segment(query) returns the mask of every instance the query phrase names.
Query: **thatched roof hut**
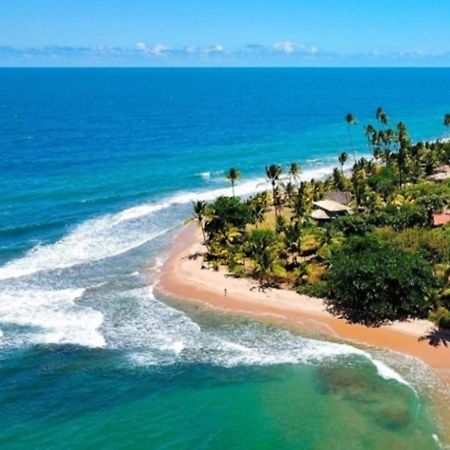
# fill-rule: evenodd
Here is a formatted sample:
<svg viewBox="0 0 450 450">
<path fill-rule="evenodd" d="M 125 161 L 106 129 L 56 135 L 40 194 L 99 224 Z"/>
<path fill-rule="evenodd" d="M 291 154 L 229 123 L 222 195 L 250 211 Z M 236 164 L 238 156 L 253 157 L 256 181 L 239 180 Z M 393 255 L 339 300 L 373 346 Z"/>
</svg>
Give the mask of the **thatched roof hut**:
<svg viewBox="0 0 450 450">
<path fill-rule="evenodd" d="M 332 216 L 352 213 L 352 209 L 347 206 L 332 200 L 322 200 L 314 202 L 314 205 L 318 208 L 325 211 L 328 215 Z"/>
<path fill-rule="evenodd" d="M 320 209 L 316 209 L 311 212 L 310 217 L 315 220 L 322 221 L 326 221 L 331 219 L 330 217 L 324 210 Z"/>
<path fill-rule="evenodd" d="M 351 201 L 352 200 L 352 196 L 351 192 L 345 191 L 330 191 L 332 192 L 328 192 L 324 193 L 324 200 L 330 200 L 344 205 L 348 205 Z"/>
</svg>

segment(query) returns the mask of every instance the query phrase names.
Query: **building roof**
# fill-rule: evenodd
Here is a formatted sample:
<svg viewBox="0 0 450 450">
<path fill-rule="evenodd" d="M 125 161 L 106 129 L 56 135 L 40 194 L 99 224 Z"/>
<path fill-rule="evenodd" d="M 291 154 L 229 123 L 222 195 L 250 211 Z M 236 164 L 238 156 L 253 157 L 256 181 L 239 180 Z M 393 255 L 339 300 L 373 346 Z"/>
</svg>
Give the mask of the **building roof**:
<svg viewBox="0 0 450 450">
<path fill-rule="evenodd" d="M 450 223 L 450 214 L 446 213 L 442 214 L 434 214 L 433 217 L 433 225 L 435 226 L 439 226 L 444 225 Z"/>
<path fill-rule="evenodd" d="M 349 213 L 353 210 L 347 206 L 332 200 L 320 200 L 322 201 L 318 201 L 314 202 L 314 205 L 319 208 L 327 212 L 328 213 L 336 213 L 345 212 Z"/>
<path fill-rule="evenodd" d="M 344 191 L 330 191 L 332 192 L 328 192 L 324 193 L 324 199 L 326 200 L 330 200 L 344 205 L 348 205 L 352 199 L 352 195 L 350 192 Z"/>
<path fill-rule="evenodd" d="M 330 220 L 330 216 L 322 209 L 316 209 L 312 211 L 310 215 L 311 218 L 317 220 Z"/>
<path fill-rule="evenodd" d="M 445 165 L 435 169 L 435 170 L 433 174 L 428 177 L 430 179 L 436 181 L 444 181 L 450 179 L 450 167 L 449 165 Z"/>
</svg>

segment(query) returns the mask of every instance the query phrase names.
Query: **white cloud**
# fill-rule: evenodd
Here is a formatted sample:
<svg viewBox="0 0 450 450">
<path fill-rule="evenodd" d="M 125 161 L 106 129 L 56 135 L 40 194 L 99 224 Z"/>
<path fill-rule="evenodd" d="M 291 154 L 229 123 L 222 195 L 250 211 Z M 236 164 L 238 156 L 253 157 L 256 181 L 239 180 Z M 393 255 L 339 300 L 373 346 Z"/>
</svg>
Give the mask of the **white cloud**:
<svg viewBox="0 0 450 450">
<path fill-rule="evenodd" d="M 289 41 L 285 41 L 283 42 L 275 43 L 273 46 L 274 50 L 277 51 L 289 54 L 294 52 L 296 49 L 296 48 L 295 44 Z"/>
<path fill-rule="evenodd" d="M 198 52 L 198 48 L 195 46 L 186 46 L 188 47 L 184 47 L 183 49 L 186 53 L 190 54 L 194 54 Z"/>
<path fill-rule="evenodd" d="M 217 44 L 212 46 L 204 48 L 204 53 L 209 54 L 219 54 L 224 52 L 225 50 L 225 48 L 221 45 Z"/>
<path fill-rule="evenodd" d="M 158 56 L 162 55 L 163 54 L 169 50 L 170 48 L 162 44 L 156 44 L 156 45 L 150 48 L 147 49 L 148 53 Z"/>
<path fill-rule="evenodd" d="M 53 46 L 18 48 L 0 45 L 0 66 L 26 66 L 65 65 L 69 66 L 84 65 L 134 65 L 138 66 L 145 65 L 186 65 L 191 66 L 200 65 L 293 65 L 303 63 L 318 65 L 349 66 L 370 65 L 374 66 L 389 65 L 408 66 L 412 65 L 431 66 L 450 66 L 450 52 L 431 52 L 426 49 L 413 49 L 407 52 L 393 52 L 389 53 L 373 51 L 345 54 L 319 50 L 314 45 L 282 40 L 272 45 L 253 43 L 238 47 L 225 47 L 220 44 L 198 46 L 192 43 L 184 46 L 169 47 L 161 43 L 150 45 L 138 40 L 132 47 L 103 46 L 87 47 Z"/>
<path fill-rule="evenodd" d="M 290 41 L 285 41 L 281 42 L 273 44 L 273 50 L 277 52 L 288 54 L 307 54 L 314 55 L 319 51 L 317 47 L 300 43 L 302 44 L 297 44 Z"/>
<path fill-rule="evenodd" d="M 135 45 L 135 49 L 139 51 L 145 51 L 147 47 L 145 43 L 143 42 L 137 42 Z"/>
<path fill-rule="evenodd" d="M 138 51 L 149 55 L 160 56 L 167 52 L 170 48 L 164 45 L 159 43 L 153 46 L 148 46 L 143 42 L 137 42 L 135 45 L 135 49 Z"/>
</svg>

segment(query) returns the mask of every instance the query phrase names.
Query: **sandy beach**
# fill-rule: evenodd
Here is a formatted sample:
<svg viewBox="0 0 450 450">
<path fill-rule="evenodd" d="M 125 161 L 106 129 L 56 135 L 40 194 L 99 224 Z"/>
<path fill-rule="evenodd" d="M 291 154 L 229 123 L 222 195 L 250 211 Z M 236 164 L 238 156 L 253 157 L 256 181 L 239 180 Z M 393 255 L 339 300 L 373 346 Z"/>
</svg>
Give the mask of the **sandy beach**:
<svg viewBox="0 0 450 450">
<path fill-rule="evenodd" d="M 304 296 L 288 290 L 273 289 L 262 292 L 258 289 L 257 283 L 247 279 L 238 279 L 228 276 L 225 272 L 202 269 L 202 257 L 190 258 L 191 255 L 204 252 L 200 231 L 194 223 L 183 229 L 181 233 L 177 236 L 162 270 L 156 289 L 162 294 L 224 311 L 296 327 L 301 329 L 328 335 L 346 341 L 385 349 L 398 352 L 418 358 L 435 370 L 441 379 L 450 385 L 450 348 L 441 343 L 436 346 L 430 345 L 429 339 L 424 339 L 434 328 L 432 323 L 424 320 L 396 323 L 376 328 L 351 324 L 330 314 L 321 299 Z"/>
</svg>

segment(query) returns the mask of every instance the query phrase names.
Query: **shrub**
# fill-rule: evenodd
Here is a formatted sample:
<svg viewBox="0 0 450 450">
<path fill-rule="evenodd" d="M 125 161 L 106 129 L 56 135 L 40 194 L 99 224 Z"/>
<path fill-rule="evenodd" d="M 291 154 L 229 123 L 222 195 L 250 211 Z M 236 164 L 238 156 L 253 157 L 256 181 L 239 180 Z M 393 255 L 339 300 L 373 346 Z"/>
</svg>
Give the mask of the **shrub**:
<svg viewBox="0 0 450 450">
<path fill-rule="evenodd" d="M 205 226 L 206 232 L 210 235 L 214 235 L 220 232 L 224 232 L 228 225 L 242 230 L 245 226 L 253 221 L 253 217 L 251 209 L 247 204 L 241 202 L 239 198 L 229 197 L 219 197 L 209 207 L 209 212 L 210 220 L 207 221 Z"/>
<path fill-rule="evenodd" d="M 383 226 L 387 225 L 392 227 L 394 230 L 398 231 L 416 226 L 420 226 L 423 227 L 429 225 L 429 213 L 424 207 L 413 204 L 404 204 L 399 206 L 389 203 L 384 210 L 376 213 L 370 218 L 372 224 L 378 226 Z"/>
<path fill-rule="evenodd" d="M 331 265 L 326 277 L 330 290 L 331 299 L 327 301 L 328 308 L 331 312 L 352 322 L 375 326 L 394 320 L 403 320 L 416 317 L 426 317 L 429 310 L 433 305 L 427 294 L 431 288 L 435 286 L 436 282 L 430 265 L 419 256 L 381 242 L 371 235 L 363 237 L 353 237 L 343 246 L 332 254 Z"/>
<path fill-rule="evenodd" d="M 370 231 L 374 228 L 372 224 L 370 224 L 367 218 L 360 214 L 351 215 L 343 216 L 339 218 L 334 221 L 333 225 L 346 236 L 355 235 L 363 235 Z"/>
<path fill-rule="evenodd" d="M 435 311 L 431 312 L 429 317 L 431 321 L 433 321 L 439 328 L 450 329 L 450 312 L 447 308 L 440 306 L 442 307 L 438 307 Z"/>
<path fill-rule="evenodd" d="M 381 240 L 387 244 L 396 245 L 408 251 L 418 253 L 426 260 L 434 264 L 439 263 L 450 264 L 450 228 L 444 227 L 430 229 L 426 229 L 418 227 L 414 227 L 397 232 L 390 228 L 377 229 L 375 233 L 379 236 Z"/>
<path fill-rule="evenodd" d="M 310 296 L 312 297 L 325 298 L 329 295 L 329 288 L 327 282 L 323 280 L 316 282 L 312 284 L 304 284 L 297 286 L 296 291 L 300 294 Z"/>
<path fill-rule="evenodd" d="M 390 194 L 392 194 L 399 183 L 399 178 L 397 173 L 392 166 L 384 166 L 374 175 L 373 175 L 368 179 L 368 183 L 371 188 L 382 195 L 385 200 Z"/>
</svg>

